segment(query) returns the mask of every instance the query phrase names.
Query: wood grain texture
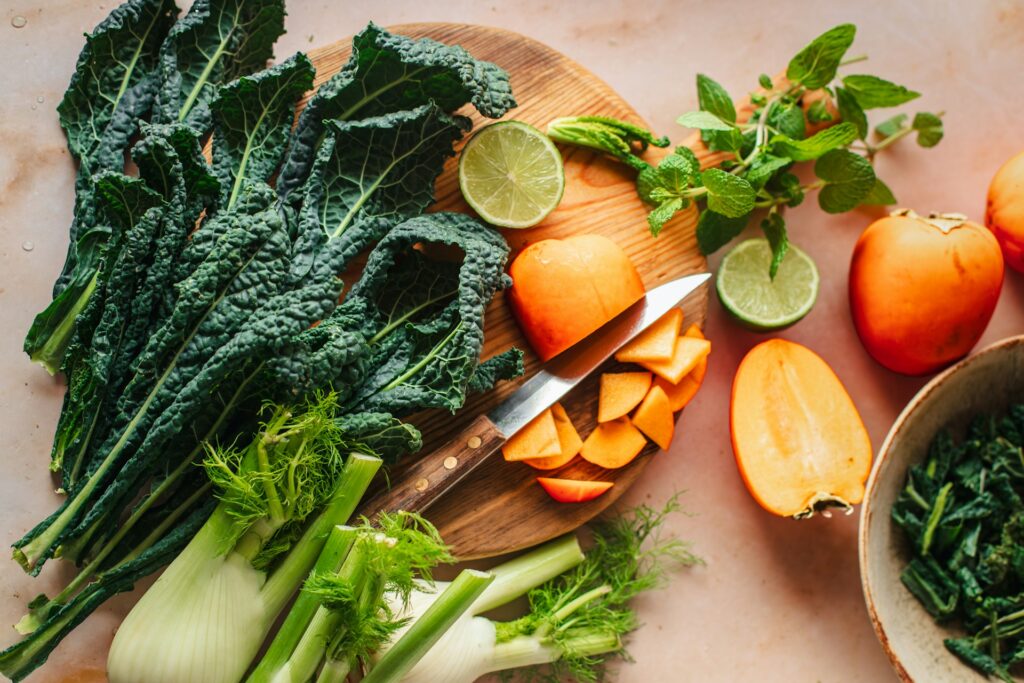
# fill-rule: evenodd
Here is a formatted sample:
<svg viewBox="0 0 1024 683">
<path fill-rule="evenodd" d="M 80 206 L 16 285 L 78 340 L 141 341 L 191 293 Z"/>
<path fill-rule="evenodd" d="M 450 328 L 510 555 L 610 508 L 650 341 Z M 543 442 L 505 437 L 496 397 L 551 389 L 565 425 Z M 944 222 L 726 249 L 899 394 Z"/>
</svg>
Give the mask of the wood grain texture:
<svg viewBox="0 0 1024 683">
<path fill-rule="evenodd" d="M 616 486 L 593 502 L 571 505 L 554 503 L 535 481 L 540 472 L 522 463 L 506 463 L 500 456 L 490 459 L 431 507 L 428 515 L 462 560 L 492 556 L 525 548 L 573 530 L 609 506 L 629 488 L 658 449 L 651 443 L 640 457 L 622 469 L 608 472 L 578 458 L 563 468 L 542 474 L 558 477 L 614 481 Z M 540 226 L 526 230 L 502 230 L 514 253 L 537 240 L 587 233 L 606 235 L 623 247 L 635 264 L 648 288 L 707 267 L 695 243 L 695 211 L 685 211 L 670 223 L 657 240 L 648 234 L 645 208 L 634 190 L 634 171 L 586 151 L 564 147 L 566 186 L 561 204 Z M 444 24 L 409 24 L 389 27 L 389 31 L 463 46 L 476 58 L 491 61 L 508 71 L 519 106 L 506 116 L 543 128 L 554 117 L 586 113 L 608 115 L 646 126 L 642 118 L 605 83 L 569 58 L 536 41 L 505 30 L 479 26 Z M 432 411 L 408 419 L 424 432 L 424 453 L 443 446 L 478 416 L 498 403 L 520 383 L 511 381 L 484 396 L 472 397 L 456 415 Z M 526 375 L 531 375 L 540 366 L 516 326 L 502 294 L 497 296 L 486 312 L 485 359 L 516 345 L 526 352 Z M 597 372 L 561 402 L 584 439 L 596 424 Z M 450 160 L 436 186 L 437 203 L 431 210 L 452 210 L 473 214 L 458 190 L 457 157 Z M 315 87 L 340 70 L 350 55 L 350 38 L 309 52 L 317 71 Z M 703 325 L 707 304 L 706 287 L 685 301 L 686 321 Z M 463 113 L 471 117 L 475 130 L 489 122 L 469 107 Z M 400 464 L 389 473 L 392 483 L 404 481 L 405 471 Z M 665 151 L 649 150 L 649 159 L 657 160 Z"/>
</svg>

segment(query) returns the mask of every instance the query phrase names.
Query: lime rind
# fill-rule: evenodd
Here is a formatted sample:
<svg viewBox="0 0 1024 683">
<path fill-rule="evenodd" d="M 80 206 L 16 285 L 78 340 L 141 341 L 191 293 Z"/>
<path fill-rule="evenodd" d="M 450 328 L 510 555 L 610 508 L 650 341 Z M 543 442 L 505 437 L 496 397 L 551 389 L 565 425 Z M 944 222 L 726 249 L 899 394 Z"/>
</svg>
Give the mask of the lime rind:
<svg viewBox="0 0 1024 683">
<path fill-rule="evenodd" d="M 815 304 L 819 287 L 819 275 L 813 260 L 799 248 L 791 245 L 773 281 L 769 276 L 769 268 L 772 256 L 769 242 L 763 238 L 753 238 L 740 243 L 723 258 L 716 280 L 716 290 L 723 307 L 741 323 L 753 329 L 764 331 L 776 330 L 792 325 L 808 314 Z"/>
<path fill-rule="evenodd" d="M 486 221 L 497 226 L 511 228 L 527 228 L 538 224 L 556 208 L 564 191 L 564 173 L 561 154 L 550 138 L 535 128 L 519 121 L 505 121 L 488 126 L 473 136 L 462 151 L 459 162 L 459 182 L 462 193 L 468 204 Z"/>
</svg>

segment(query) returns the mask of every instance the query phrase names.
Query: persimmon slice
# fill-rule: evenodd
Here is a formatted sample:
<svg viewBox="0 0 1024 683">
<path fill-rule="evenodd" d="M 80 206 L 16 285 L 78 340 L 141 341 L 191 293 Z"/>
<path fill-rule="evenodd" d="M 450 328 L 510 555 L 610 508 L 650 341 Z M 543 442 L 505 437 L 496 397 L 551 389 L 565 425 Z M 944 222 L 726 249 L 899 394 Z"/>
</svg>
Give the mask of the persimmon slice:
<svg viewBox="0 0 1024 683">
<path fill-rule="evenodd" d="M 502 448 L 502 452 L 506 461 L 518 461 L 533 458 L 557 456 L 562 452 L 552 410 L 546 410 L 506 441 Z"/>
<path fill-rule="evenodd" d="M 664 450 L 668 449 L 673 438 L 675 426 L 674 416 L 668 397 L 661 387 L 654 385 L 635 412 L 632 418 L 633 425 Z"/>
<path fill-rule="evenodd" d="M 823 359 L 806 347 L 781 339 L 773 339 L 755 346 L 741 362 L 733 383 L 731 405 L 731 432 L 733 447 L 740 473 L 754 499 L 767 510 L 780 516 L 809 517 L 822 508 L 839 507 L 848 510 L 862 499 L 872 460 L 872 450 L 868 433 L 854 404 L 838 377 Z"/>
<path fill-rule="evenodd" d="M 583 443 L 580 454 L 586 460 L 605 469 L 615 469 L 627 465 L 639 454 L 647 443 L 646 439 L 626 416 L 618 419 L 599 424 Z"/>
<path fill-rule="evenodd" d="M 674 353 L 676 339 L 679 335 L 683 319 L 683 313 L 681 309 L 676 308 L 670 310 L 633 339 L 622 347 L 615 355 L 616 361 L 632 363 L 642 361 L 669 361 Z"/>
<path fill-rule="evenodd" d="M 598 416 L 598 422 L 602 423 L 625 416 L 642 401 L 651 386 L 652 376 L 650 372 L 625 372 L 621 373 L 605 373 L 601 375 L 600 382 Z"/>
<path fill-rule="evenodd" d="M 676 345 L 672 358 L 667 361 L 643 361 L 638 364 L 672 383 L 678 383 L 684 376 L 690 372 L 710 353 L 711 343 L 706 340 L 684 335 L 676 339 Z"/>
<path fill-rule="evenodd" d="M 522 461 L 526 464 L 541 470 L 553 470 L 568 464 L 579 452 L 582 445 L 582 440 L 562 405 L 556 402 L 551 408 L 560 445 L 561 451 L 559 455 L 541 458 L 531 458 Z"/>
<path fill-rule="evenodd" d="M 578 503 L 590 501 L 598 497 L 607 491 L 613 486 L 613 482 L 586 481 L 562 479 L 545 477 L 538 477 L 537 481 L 554 500 L 563 503 Z"/>
</svg>

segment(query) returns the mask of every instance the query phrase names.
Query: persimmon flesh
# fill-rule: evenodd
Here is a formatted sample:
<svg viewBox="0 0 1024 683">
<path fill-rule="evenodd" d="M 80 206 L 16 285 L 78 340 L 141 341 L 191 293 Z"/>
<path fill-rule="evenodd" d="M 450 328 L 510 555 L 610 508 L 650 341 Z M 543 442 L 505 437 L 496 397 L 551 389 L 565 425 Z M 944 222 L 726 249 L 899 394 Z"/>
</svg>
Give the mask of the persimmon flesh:
<svg viewBox="0 0 1024 683">
<path fill-rule="evenodd" d="M 614 241 L 599 235 L 576 235 L 563 239 L 546 239 L 527 246 L 514 260 L 509 271 L 513 281 L 507 295 L 514 315 L 524 335 L 541 360 L 547 361 L 580 341 L 644 296 L 645 290 L 641 278 L 626 253 Z"/>
<path fill-rule="evenodd" d="M 862 500 L 872 460 L 872 450 L 868 433 L 854 404 L 839 379 L 825 361 L 806 347 L 781 339 L 771 339 L 752 348 L 740 364 L 733 382 L 730 415 L 732 444 L 740 473 L 750 493 L 763 508 L 777 515 L 802 518 L 828 507 L 849 508 Z"/>
</svg>

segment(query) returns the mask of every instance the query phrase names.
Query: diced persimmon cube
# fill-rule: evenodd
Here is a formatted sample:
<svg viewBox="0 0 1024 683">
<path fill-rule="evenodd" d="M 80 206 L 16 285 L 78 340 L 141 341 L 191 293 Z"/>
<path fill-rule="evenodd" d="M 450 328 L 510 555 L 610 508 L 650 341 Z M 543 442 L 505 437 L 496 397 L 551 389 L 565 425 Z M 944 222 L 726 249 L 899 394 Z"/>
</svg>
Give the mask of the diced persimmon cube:
<svg viewBox="0 0 1024 683">
<path fill-rule="evenodd" d="M 578 454 L 582 444 L 582 440 L 565 410 L 559 402 L 552 406 L 551 410 L 559 440 L 561 451 L 558 455 L 549 457 L 525 459 L 523 462 L 537 469 L 546 470 L 556 469 L 567 464 Z"/>
<path fill-rule="evenodd" d="M 518 461 L 533 458 L 556 456 L 562 453 L 552 409 L 546 410 L 506 441 L 502 448 L 503 457 L 508 461 Z"/>
<path fill-rule="evenodd" d="M 684 376 L 690 372 L 710 353 L 711 345 L 709 341 L 686 336 L 677 337 L 674 354 L 669 361 L 645 361 L 638 364 L 672 383 L 678 383 Z"/>
<path fill-rule="evenodd" d="M 650 372 L 625 372 L 621 373 L 606 373 L 601 375 L 600 382 L 598 416 L 598 423 L 610 421 L 625 416 L 639 404 L 651 386 L 652 376 Z"/>
<path fill-rule="evenodd" d="M 673 412 L 668 398 L 663 389 L 654 384 L 635 412 L 632 418 L 633 425 L 665 451 L 669 448 L 674 434 L 675 424 Z"/>
<path fill-rule="evenodd" d="M 676 339 L 679 335 L 683 319 L 683 311 L 676 307 L 668 312 L 616 352 L 615 357 L 619 362 L 660 361 L 669 361 L 673 355 Z"/>
<path fill-rule="evenodd" d="M 589 462 L 607 469 L 616 469 L 629 464 L 643 449 L 647 442 L 646 438 L 631 422 L 627 416 L 615 420 L 598 424 L 594 431 L 585 440 L 579 454 Z"/>
</svg>

